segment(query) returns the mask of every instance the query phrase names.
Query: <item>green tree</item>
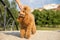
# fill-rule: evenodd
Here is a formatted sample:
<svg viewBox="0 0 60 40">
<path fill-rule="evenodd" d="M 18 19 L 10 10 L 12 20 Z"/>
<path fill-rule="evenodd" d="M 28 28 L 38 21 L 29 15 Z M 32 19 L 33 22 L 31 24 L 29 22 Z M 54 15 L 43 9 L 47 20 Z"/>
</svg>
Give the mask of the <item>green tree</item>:
<svg viewBox="0 0 60 40">
<path fill-rule="evenodd" d="M 32 12 L 35 16 L 35 20 L 36 24 L 37 25 L 45 27 L 45 25 L 48 25 L 48 27 L 56 27 L 56 25 L 60 25 L 60 10 L 45 10 L 45 9 L 41 11 L 37 10 L 35 10 Z"/>
<path fill-rule="evenodd" d="M 12 0 L 10 4 L 9 0 L 3 0 L 7 7 L 8 7 L 16 21 L 17 16 L 18 18 L 18 13 L 17 6 L 15 0 Z M 1 2 L 0 3 L 0 13 L 1 15 L 0 20 L 1 18 L 0 22 L 1 20 L 0 24 L 1 22 L 4 23 L 4 19 L 3 19 L 5 11 L 5 7 L 3 6 Z M 7 26 L 11 24 L 12 24 L 13 20 L 14 21 L 11 16 L 10 17 L 8 10 L 6 13 L 6 20 L 7 18 L 6 22 L 9 22 L 8 21 L 11 17 L 11 21 L 10 19 L 9 23 L 6 24 L 8 25 Z"/>
</svg>

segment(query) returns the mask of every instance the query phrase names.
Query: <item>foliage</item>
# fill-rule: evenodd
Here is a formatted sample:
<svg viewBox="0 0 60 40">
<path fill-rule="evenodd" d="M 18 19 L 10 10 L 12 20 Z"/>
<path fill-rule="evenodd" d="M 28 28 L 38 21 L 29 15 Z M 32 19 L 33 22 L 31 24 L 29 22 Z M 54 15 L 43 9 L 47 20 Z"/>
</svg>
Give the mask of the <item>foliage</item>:
<svg viewBox="0 0 60 40">
<path fill-rule="evenodd" d="M 12 25 L 13 21 L 14 21 L 11 16 L 10 16 L 8 11 L 6 11 L 4 6 L 3 6 L 1 2 L 0 3 L 0 26 L 2 27 L 4 24 L 4 20 L 5 10 L 6 12 L 6 27 Z M 15 19 L 15 21 L 18 16 L 18 12 L 17 7 L 15 0 L 12 0 L 10 3 L 9 0 L 3 0 L 4 2 L 11 12 Z"/>
<path fill-rule="evenodd" d="M 45 9 L 41 11 L 35 9 L 32 13 L 35 15 L 35 19 L 36 25 L 44 26 L 44 28 L 47 24 L 49 26 L 54 25 L 52 26 L 56 25 L 54 26 L 59 25 L 60 25 L 60 10 L 45 10 Z"/>
</svg>

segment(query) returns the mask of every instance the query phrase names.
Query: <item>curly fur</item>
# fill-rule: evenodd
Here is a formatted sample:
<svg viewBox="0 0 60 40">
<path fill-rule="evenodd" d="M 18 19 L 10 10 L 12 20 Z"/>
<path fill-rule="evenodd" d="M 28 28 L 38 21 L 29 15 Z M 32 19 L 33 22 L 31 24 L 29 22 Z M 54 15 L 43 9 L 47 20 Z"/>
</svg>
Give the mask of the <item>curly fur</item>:
<svg viewBox="0 0 60 40">
<path fill-rule="evenodd" d="M 22 14 L 23 15 L 22 17 L 20 16 L 18 17 L 17 21 L 21 24 L 21 29 L 20 29 L 20 37 L 22 37 L 22 38 L 25 37 L 25 38 L 29 38 L 31 34 L 31 33 L 34 34 L 36 32 L 35 20 L 33 14 L 31 13 L 30 8 L 28 6 L 24 6 L 23 10 L 20 11 L 20 15 Z M 24 16 L 24 17 L 23 17 Z"/>
</svg>

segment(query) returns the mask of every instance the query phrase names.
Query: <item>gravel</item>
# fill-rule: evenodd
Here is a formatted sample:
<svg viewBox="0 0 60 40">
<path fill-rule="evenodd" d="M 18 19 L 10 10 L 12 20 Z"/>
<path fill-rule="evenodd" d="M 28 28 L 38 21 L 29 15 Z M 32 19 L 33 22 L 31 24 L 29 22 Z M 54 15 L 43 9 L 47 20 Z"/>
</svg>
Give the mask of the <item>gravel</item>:
<svg viewBox="0 0 60 40">
<path fill-rule="evenodd" d="M 32 36 L 28 39 L 18 37 L 20 36 L 19 31 L 0 31 L 0 40 L 60 40 L 60 31 L 45 31 L 37 30 L 37 31 L 34 35 L 30 35 Z"/>
</svg>

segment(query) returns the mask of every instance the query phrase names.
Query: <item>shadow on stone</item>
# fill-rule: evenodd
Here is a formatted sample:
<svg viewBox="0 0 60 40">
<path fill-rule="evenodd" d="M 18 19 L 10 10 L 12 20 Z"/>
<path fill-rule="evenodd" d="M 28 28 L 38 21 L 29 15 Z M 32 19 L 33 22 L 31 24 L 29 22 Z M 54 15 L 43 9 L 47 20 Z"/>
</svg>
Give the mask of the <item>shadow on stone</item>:
<svg viewBox="0 0 60 40">
<path fill-rule="evenodd" d="M 20 32 L 7 32 L 4 34 L 9 35 L 15 36 L 20 38 Z"/>
<path fill-rule="evenodd" d="M 56 32 L 60 32 L 60 30 L 58 31 Z"/>
</svg>

